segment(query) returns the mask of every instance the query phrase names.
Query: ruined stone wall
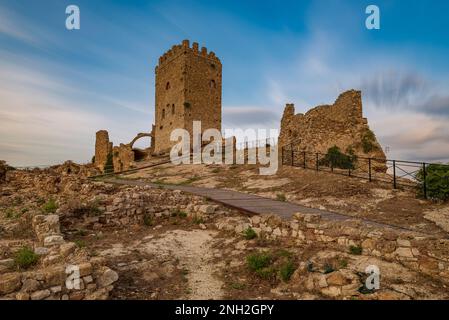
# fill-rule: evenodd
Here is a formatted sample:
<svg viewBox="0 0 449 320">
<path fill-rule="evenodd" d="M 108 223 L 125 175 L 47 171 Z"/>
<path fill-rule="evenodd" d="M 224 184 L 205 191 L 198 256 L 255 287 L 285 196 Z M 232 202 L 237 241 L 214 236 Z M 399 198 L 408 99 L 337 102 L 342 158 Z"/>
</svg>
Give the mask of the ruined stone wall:
<svg viewBox="0 0 449 320">
<path fill-rule="evenodd" d="M 154 131 L 154 153 L 167 152 L 175 142 L 170 142 L 170 133 L 177 128 L 183 128 L 188 130 L 192 136 L 192 123 L 196 120 L 202 121 L 202 131 L 212 127 L 221 130 L 221 89 L 222 85 L 221 76 L 221 62 L 212 51 L 208 53 L 206 48 L 198 49 L 198 44 L 194 42 L 191 48 L 188 40 L 184 40 L 182 45 L 175 45 L 159 59 L 159 63 L 156 69 L 155 124 Z"/>
<path fill-rule="evenodd" d="M 108 131 L 104 130 L 99 130 L 101 131 L 96 132 L 95 153 L 95 163 L 96 167 L 100 169 L 102 171 L 104 171 L 104 166 L 107 160 L 107 158 L 108 154 L 112 152 L 112 142 L 109 141 L 109 138 Z"/>
<path fill-rule="evenodd" d="M 122 143 L 118 146 L 113 146 L 113 143 L 109 141 L 108 132 L 105 130 L 101 130 L 96 133 L 95 156 L 95 166 L 103 172 L 107 169 L 111 170 L 113 168 L 104 168 L 107 161 L 108 154 L 112 154 L 112 163 L 114 172 L 118 172 L 126 170 L 131 169 L 134 163 L 135 155 L 132 146 L 135 141 L 138 138 L 143 135 L 148 135 L 145 133 L 141 133 L 137 135 L 135 139 L 128 144 L 124 144 Z"/>
<path fill-rule="evenodd" d="M 316 152 L 326 154 L 329 148 L 336 146 L 344 153 L 348 153 L 353 152 L 356 156 L 363 157 L 368 157 L 380 159 L 385 159 L 385 155 L 375 136 L 369 128 L 366 118 L 363 118 L 361 92 L 359 91 L 351 90 L 341 94 L 337 99 L 333 105 L 324 105 L 316 107 L 303 114 L 295 114 L 295 109 L 293 104 L 287 104 L 281 122 L 281 129 L 279 139 L 279 146 L 289 148 L 292 144 L 294 150 L 312 152 Z M 386 167 L 383 165 L 379 165 L 379 170 L 385 171 Z"/>
<path fill-rule="evenodd" d="M 357 219 L 337 221 L 325 219 L 316 214 L 304 214 L 299 212 L 294 214 L 293 220 L 282 220 L 278 215 L 255 215 L 249 218 L 237 217 L 226 218 L 216 223 L 217 229 L 239 234 L 251 227 L 261 239 L 279 240 L 283 239 L 291 241 L 299 247 L 303 245 L 324 245 L 328 249 L 344 252 L 349 252 L 352 246 L 360 249 L 361 258 L 382 263 L 381 271 L 383 277 L 400 277 L 393 273 L 389 274 L 387 266 L 395 266 L 394 271 L 399 266 L 403 266 L 412 271 L 423 274 L 445 284 L 449 284 L 449 260 L 447 256 L 448 239 L 429 238 L 420 233 L 391 228 L 379 228 L 373 225 L 367 225 Z M 300 273 L 299 286 L 308 287 L 307 280 L 314 280 L 309 289 L 319 291 L 325 296 L 331 298 L 341 298 L 353 294 L 359 289 L 361 284 L 351 277 L 339 283 L 334 283 L 331 278 L 335 276 L 334 272 L 327 274 L 320 273 L 315 274 L 310 270 L 303 272 L 299 269 Z M 322 278 L 320 283 L 315 282 L 315 276 Z"/>
<path fill-rule="evenodd" d="M 61 233 L 59 215 L 53 214 L 49 215 L 33 215 L 32 220 L 32 227 L 37 239 L 34 245 L 34 252 L 40 256 L 40 268 L 29 271 L 21 270 L 0 274 L 0 299 L 33 300 L 103 300 L 108 298 L 110 293 L 113 289 L 113 285 L 118 279 L 118 274 L 113 270 L 107 267 L 105 259 L 97 257 L 89 257 L 73 242 L 67 242 Z M 68 269 L 74 267 L 79 271 L 79 281 L 75 287 L 68 286 L 66 282 L 69 274 Z M 1 260 L 11 270 L 14 263 L 13 259 Z"/>
<path fill-rule="evenodd" d="M 126 144 L 120 144 L 120 146 L 114 146 L 112 151 L 113 155 L 113 160 L 114 172 L 118 172 L 130 169 L 132 166 L 134 162 L 134 153 L 130 145 Z"/>
</svg>

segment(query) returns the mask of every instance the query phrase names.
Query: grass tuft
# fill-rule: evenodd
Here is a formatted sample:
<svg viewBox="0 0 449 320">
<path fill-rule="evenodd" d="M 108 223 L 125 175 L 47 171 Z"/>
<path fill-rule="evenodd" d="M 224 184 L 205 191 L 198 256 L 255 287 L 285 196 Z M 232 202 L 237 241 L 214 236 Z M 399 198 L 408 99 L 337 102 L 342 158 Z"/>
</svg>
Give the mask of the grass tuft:
<svg viewBox="0 0 449 320">
<path fill-rule="evenodd" d="M 250 227 L 249 227 L 245 230 L 244 231 L 244 236 L 246 240 L 250 240 L 256 238 L 257 238 L 257 233 Z"/>
<path fill-rule="evenodd" d="M 38 262 L 39 258 L 40 257 L 36 254 L 34 252 L 30 247 L 26 246 L 24 246 L 15 254 L 14 259 L 14 265 L 18 268 L 22 269 L 26 269 L 34 265 Z"/>
<path fill-rule="evenodd" d="M 44 204 L 42 208 L 45 213 L 55 213 L 58 208 L 58 206 L 53 198 L 51 198 Z"/>
<path fill-rule="evenodd" d="M 349 253 L 353 255 L 361 255 L 363 251 L 362 247 L 360 246 L 352 246 L 352 244 L 349 248 Z"/>
</svg>

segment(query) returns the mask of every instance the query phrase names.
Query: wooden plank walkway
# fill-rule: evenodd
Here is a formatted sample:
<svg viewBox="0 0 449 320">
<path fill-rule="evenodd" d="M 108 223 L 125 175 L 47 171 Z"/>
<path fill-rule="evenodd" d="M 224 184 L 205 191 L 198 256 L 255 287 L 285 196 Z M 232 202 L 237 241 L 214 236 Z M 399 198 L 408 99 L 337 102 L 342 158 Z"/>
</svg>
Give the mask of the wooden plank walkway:
<svg viewBox="0 0 449 320">
<path fill-rule="evenodd" d="M 363 218 L 359 218 L 330 211 L 306 207 L 301 205 L 292 203 L 279 201 L 255 195 L 224 189 L 216 189 L 200 187 L 179 185 L 160 184 L 156 184 L 140 180 L 130 180 L 115 178 L 107 178 L 101 180 L 110 183 L 135 186 L 149 186 L 162 188 L 172 190 L 178 190 L 197 195 L 209 198 L 210 200 L 241 211 L 254 214 L 275 214 L 285 220 L 291 219 L 294 213 L 311 214 L 318 214 L 323 219 L 334 221 L 357 220 L 367 225 L 382 228 L 388 228 L 400 231 L 408 231 L 418 233 L 428 237 L 434 237 L 434 235 L 427 234 L 414 230 L 399 226 L 382 223 Z"/>
</svg>

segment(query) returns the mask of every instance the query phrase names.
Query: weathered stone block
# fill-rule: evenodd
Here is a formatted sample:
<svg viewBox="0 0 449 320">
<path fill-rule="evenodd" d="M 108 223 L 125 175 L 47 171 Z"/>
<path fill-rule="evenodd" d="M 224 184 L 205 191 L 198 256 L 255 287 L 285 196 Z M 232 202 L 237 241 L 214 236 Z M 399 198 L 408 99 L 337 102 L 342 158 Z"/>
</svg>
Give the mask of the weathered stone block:
<svg viewBox="0 0 449 320">
<path fill-rule="evenodd" d="M 48 247 L 50 246 L 59 245 L 65 242 L 62 236 L 60 235 L 52 235 L 50 236 L 46 236 L 44 239 L 44 246 Z"/>
<path fill-rule="evenodd" d="M 31 295 L 31 300 L 42 300 L 50 296 L 51 294 L 50 290 L 46 289 L 47 290 L 42 290 L 34 292 Z"/>
<path fill-rule="evenodd" d="M 2 274 L 0 277 L 0 295 L 5 295 L 13 292 L 17 290 L 21 287 L 21 275 L 18 273 L 10 273 L 6 274 Z"/>
<path fill-rule="evenodd" d="M 118 273 L 111 269 L 106 267 L 104 272 L 101 274 L 97 280 L 97 283 L 100 288 L 106 287 L 112 284 L 118 280 Z"/>
</svg>

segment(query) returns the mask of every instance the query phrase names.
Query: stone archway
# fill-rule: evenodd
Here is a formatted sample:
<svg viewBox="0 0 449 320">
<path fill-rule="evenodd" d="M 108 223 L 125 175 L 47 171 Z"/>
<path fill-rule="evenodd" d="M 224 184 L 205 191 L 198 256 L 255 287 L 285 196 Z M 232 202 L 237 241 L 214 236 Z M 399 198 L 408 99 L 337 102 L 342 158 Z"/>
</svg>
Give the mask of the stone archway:
<svg viewBox="0 0 449 320">
<path fill-rule="evenodd" d="M 134 155 L 134 160 L 137 161 L 144 159 L 148 156 L 148 151 L 137 148 L 133 148 L 135 142 L 140 139 L 144 137 L 148 137 L 152 138 L 152 134 L 150 133 L 138 133 L 136 137 L 128 144 L 129 148 L 133 151 Z M 149 149 L 151 146 L 150 144 Z"/>
<path fill-rule="evenodd" d="M 152 135 L 151 133 L 138 133 L 136 137 L 128 144 L 130 147 L 132 149 L 135 142 L 141 138 L 146 137 L 150 137 L 151 139 Z"/>
</svg>

